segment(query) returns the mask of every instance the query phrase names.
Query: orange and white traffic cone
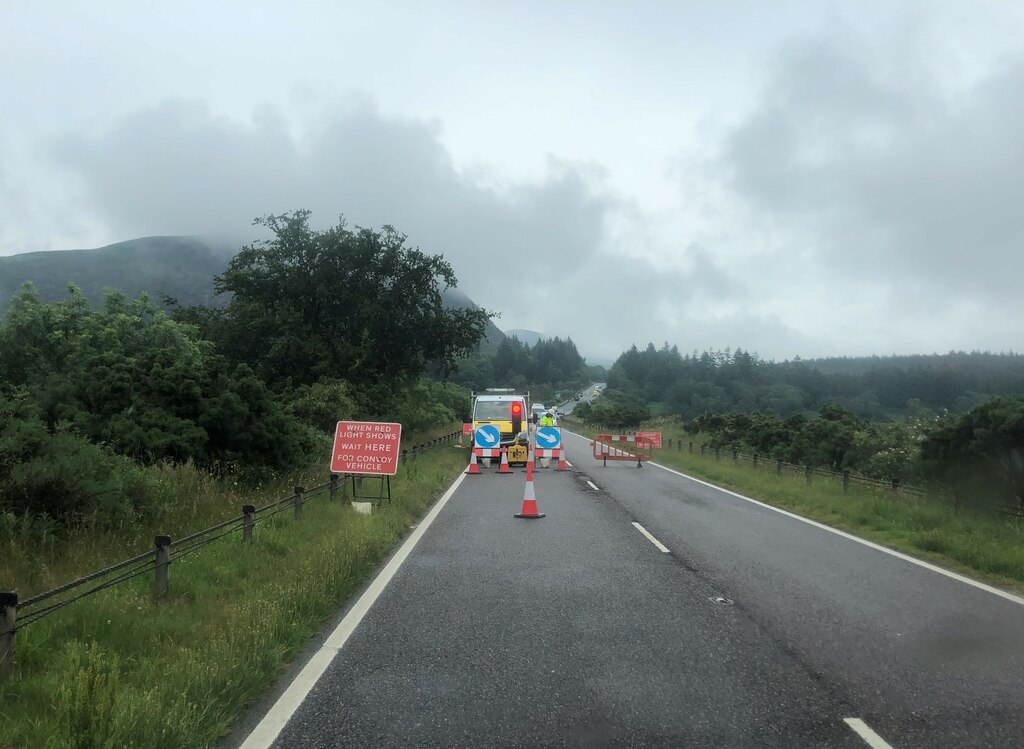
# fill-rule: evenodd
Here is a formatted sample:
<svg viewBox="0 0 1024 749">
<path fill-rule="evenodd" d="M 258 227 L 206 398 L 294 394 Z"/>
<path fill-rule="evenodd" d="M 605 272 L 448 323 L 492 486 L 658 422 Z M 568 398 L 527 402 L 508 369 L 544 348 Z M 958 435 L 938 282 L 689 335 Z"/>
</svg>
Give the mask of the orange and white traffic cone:
<svg viewBox="0 0 1024 749">
<path fill-rule="evenodd" d="M 527 462 L 527 475 L 521 512 L 513 515 L 518 518 L 533 519 L 545 517 L 545 514 L 538 511 L 534 486 L 533 481 L 533 462 Z"/>
<path fill-rule="evenodd" d="M 501 459 L 498 472 L 499 475 L 511 475 L 511 471 L 509 466 L 506 448 L 501 448 Z"/>
<path fill-rule="evenodd" d="M 558 457 L 557 471 L 568 471 L 568 466 L 567 462 L 565 458 L 565 450 L 563 446 L 558 449 L 559 454 Z"/>
<path fill-rule="evenodd" d="M 481 473 L 479 469 L 476 450 L 475 449 L 471 451 L 471 460 L 467 469 L 466 474 L 471 475 L 478 475 Z"/>
</svg>

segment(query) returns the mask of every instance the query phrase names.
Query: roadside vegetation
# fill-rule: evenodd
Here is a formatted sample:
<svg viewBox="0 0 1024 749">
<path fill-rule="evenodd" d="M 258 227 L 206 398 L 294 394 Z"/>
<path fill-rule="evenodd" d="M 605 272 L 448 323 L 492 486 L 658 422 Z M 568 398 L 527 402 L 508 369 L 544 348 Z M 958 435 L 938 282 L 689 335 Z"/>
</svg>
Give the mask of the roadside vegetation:
<svg viewBox="0 0 1024 749">
<path fill-rule="evenodd" d="M 626 351 L 612 367 L 606 393 L 593 404 L 580 404 L 573 414 L 582 421 L 614 428 L 633 428 L 652 419 L 702 437 L 708 445 L 815 468 L 856 473 L 881 480 L 929 486 L 952 497 L 956 509 L 972 508 L 997 512 L 1016 508 L 1024 513 L 1024 394 L 1024 356 L 979 354 L 905 358 L 919 363 L 913 371 L 872 359 L 877 368 L 856 376 L 846 371 L 826 375 L 802 362 L 775 364 L 745 352 L 681 356 L 674 348 L 648 349 Z M 867 416 L 850 405 L 885 394 L 887 404 L 909 393 L 907 383 L 916 384 L 923 399 L 908 399 L 892 418 Z M 714 403 L 732 409 L 724 412 L 710 409 L 696 392 L 716 392 Z M 768 396 L 785 392 L 795 397 L 779 399 Z M 943 402 L 964 410 L 938 409 Z M 968 381 L 980 389 L 965 392 Z"/>
<path fill-rule="evenodd" d="M 175 749 L 213 745 L 248 702 L 260 694 L 368 576 L 465 465 L 465 451 L 441 445 L 402 465 L 392 485 L 394 499 L 366 516 L 356 514 L 346 502 L 331 502 L 326 495 L 309 500 L 300 523 L 287 511 L 257 526 L 253 545 L 243 547 L 236 535 L 222 539 L 170 565 L 170 600 L 154 606 L 149 574 L 104 591 L 18 632 L 18 664 L 11 677 L 0 685 L 0 746 L 93 747 L 132 746 Z M 91 569 L 106 560 L 112 546 L 122 552 L 123 540 L 107 535 L 92 536 L 82 532 L 63 545 L 34 551 L 34 568 L 45 570 L 39 582 L 68 579 L 80 567 Z M 290 492 L 280 486 L 244 493 L 227 480 L 193 474 L 194 486 L 182 514 L 194 513 L 193 524 L 205 528 L 227 514 L 237 514 L 241 500 L 270 499 Z M 321 462 L 283 484 L 298 480 L 321 483 L 326 473 Z"/>
<path fill-rule="evenodd" d="M 44 303 L 29 283 L 12 299 L 0 324 L 0 590 L 16 591 L 22 600 L 152 548 L 157 532 L 178 538 L 240 514 L 241 507 L 290 494 L 295 485 L 315 486 L 328 480 L 327 444 L 339 419 L 398 421 L 403 425 L 403 447 L 454 430 L 469 408 L 469 390 L 443 379 L 478 346 L 490 316 L 484 309 L 445 307 L 441 291 L 457 282 L 444 258 L 423 254 L 393 229 L 310 228 L 308 210 L 261 219 L 271 238 L 241 249 L 214 284 L 231 302 L 218 308 L 130 298 L 112 289 L 97 307 L 72 285 L 63 300 Z M 311 501 L 301 525 L 283 513 L 258 526 L 255 544 L 240 550 L 240 539 L 228 536 L 171 565 L 171 600 L 153 605 L 148 574 L 109 588 L 18 631 L 14 673 L 0 685 L 0 746 L 93 747 L 124 746 L 169 747 L 210 746 L 248 701 L 261 691 L 399 540 L 425 508 L 465 465 L 465 452 L 439 447 L 403 465 L 392 484 L 396 500 L 367 518 L 322 498 Z"/>
</svg>

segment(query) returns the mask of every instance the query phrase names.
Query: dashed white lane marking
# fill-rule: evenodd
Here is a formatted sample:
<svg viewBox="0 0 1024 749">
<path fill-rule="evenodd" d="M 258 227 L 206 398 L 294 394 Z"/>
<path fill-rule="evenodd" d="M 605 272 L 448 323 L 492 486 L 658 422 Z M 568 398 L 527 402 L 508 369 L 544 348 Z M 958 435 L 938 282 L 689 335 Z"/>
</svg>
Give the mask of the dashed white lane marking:
<svg viewBox="0 0 1024 749">
<path fill-rule="evenodd" d="M 894 749 L 874 731 L 862 720 L 858 718 L 845 718 L 844 722 L 854 731 L 873 749 Z"/>
<path fill-rule="evenodd" d="M 759 501 L 657 463 L 650 461 L 650 465 L 735 497 L 829 532 L 881 552 L 937 573 L 1000 597 L 1019 605 L 1024 605 L 1024 598 L 940 567 L 829 526 Z"/>
<path fill-rule="evenodd" d="M 632 525 L 636 528 L 656 546 L 662 553 L 668 553 L 669 549 L 662 544 L 640 524 L 636 522 L 632 522 Z"/>
<path fill-rule="evenodd" d="M 600 490 L 592 481 L 588 480 L 587 479 L 587 483 L 592 489 L 596 491 L 600 491 Z"/>
<path fill-rule="evenodd" d="M 271 745 L 338 653 L 426 531 L 458 488 L 467 474 L 462 473 L 453 483 L 352 607 L 322 647 L 310 660 L 244 742 L 241 749 L 265 749 Z"/>
</svg>

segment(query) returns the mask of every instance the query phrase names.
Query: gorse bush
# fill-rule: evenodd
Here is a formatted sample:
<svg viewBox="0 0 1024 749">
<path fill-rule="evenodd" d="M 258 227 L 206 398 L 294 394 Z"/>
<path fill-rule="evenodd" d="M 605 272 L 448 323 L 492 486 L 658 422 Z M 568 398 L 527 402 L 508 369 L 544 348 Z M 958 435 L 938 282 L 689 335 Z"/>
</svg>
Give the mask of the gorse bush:
<svg viewBox="0 0 1024 749">
<path fill-rule="evenodd" d="M 992 399 L 955 420 L 950 420 L 931 432 L 923 442 L 921 448 L 926 470 L 952 488 L 959 504 L 978 504 L 985 501 L 1024 507 L 1024 397 L 1003 397 Z"/>
<path fill-rule="evenodd" d="M 160 494 L 140 466 L 164 461 L 189 462 L 220 471 L 242 464 L 257 472 L 291 465 L 315 443 L 315 434 L 287 413 L 280 401 L 246 365 L 234 366 L 214 352 L 212 344 L 198 338 L 194 327 L 173 321 L 144 297 L 132 301 L 115 292 L 107 295 L 103 310 L 93 310 L 75 286 L 69 287 L 67 299 L 46 305 L 29 284 L 13 301 L 0 327 L 0 511 L 47 515 L 68 526 L 88 522 L 113 528 L 149 511 Z"/>
<path fill-rule="evenodd" d="M 352 418 L 356 412 L 357 406 L 347 383 L 338 379 L 328 378 L 309 385 L 301 385 L 287 394 L 288 401 L 285 411 L 310 428 L 324 434 L 332 434 L 337 421 Z"/>
<path fill-rule="evenodd" d="M 274 467 L 284 466 L 295 460 L 304 450 L 302 432 L 262 381 L 245 365 L 234 366 L 213 351 L 213 344 L 199 338 L 195 327 L 174 321 L 143 296 L 131 301 L 118 292 L 108 293 L 103 310 L 92 310 L 81 292 L 71 285 L 67 300 L 43 304 L 30 284 L 14 299 L 0 329 L 0 387 L 9 392 L 19 391 L 36 405 L 47 430 L 69 429 L 88 440 L 146 464 L 166 459 L 178 462 L 189 460 L 208 465 L 241 461 Z"/>
<path fill-rule="evenodd" d="M 79 523 L 92 517 L 104 526 L 113 527 L 128 521 L 145 510 L 156 495 L 152 482 L 134 462 L 91 443 L 62 424 L 52 431 L 48 429 L 36 405 L 22 391 L 12 396 L 0 396 L 0 509 L 20 515 L 31 513 L 44 515 L 69 523 Z"/>
</svg>

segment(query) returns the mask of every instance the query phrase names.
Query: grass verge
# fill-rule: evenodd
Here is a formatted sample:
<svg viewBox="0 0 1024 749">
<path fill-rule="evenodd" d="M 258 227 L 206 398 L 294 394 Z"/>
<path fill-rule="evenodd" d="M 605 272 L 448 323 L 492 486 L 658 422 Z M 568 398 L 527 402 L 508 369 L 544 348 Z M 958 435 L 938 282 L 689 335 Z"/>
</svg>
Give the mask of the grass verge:
<svg viewBox="0 0 1024 749">
<path fill-rule="evenodd" d="M 394 501 L 366 516 L 358 515 L 346 504 L 322 496 L 309 500 L 300 523 L 286 511 L 257 526 L 254 544 L 245 548 L 231 535 L 175 562 L 170 567 L 170 600 L 157 606 L 151 602 L 152 579 L 147 574 L 79 602 L 17 633 L 17 663 L 11 677 L 0 686 L 0 747 L 207 747 L 225 734 L 238 713 L 274 679 L 315 633 L 359 586 L 465 465 L 466 451 L 442 445 L 401 466 L 392 486 Z M 75 563 L 93 562 L 98 553 L 90 547 L 70 555 Z M 66 571 L 69 564 L 66 554 L 53 562 Z M 199 528 L 217 521 L 207 513 Z M 227 514 L 238 514 L 234 501 Z"/>
<path fill-rule="evenodd" d="M 734 464 L 724 451 L 719 461 L 711 454 L 689 453 L 687 447 L 691 437 L 678 432 L 663 431 L 663 448 L 654 451 L 654 461 L 770 504 L 912 555 L 1016 591 L 1024 591 L 1024 522 L 968 511 L 955 512 L 948 502 L 939 499 L 911 497 L 852 483 L 844 495 L 841 481 L 815 476 L 810 484 L 803 477 L 788 473 L 778 476 L 771 462 L 754 469 L 749 463 Z M 571 430 L 592 438 L 596 430 L 570 420 L 564 425 Z M 666 447 L 671 436 L 673 447 Z"/>
</svg>

